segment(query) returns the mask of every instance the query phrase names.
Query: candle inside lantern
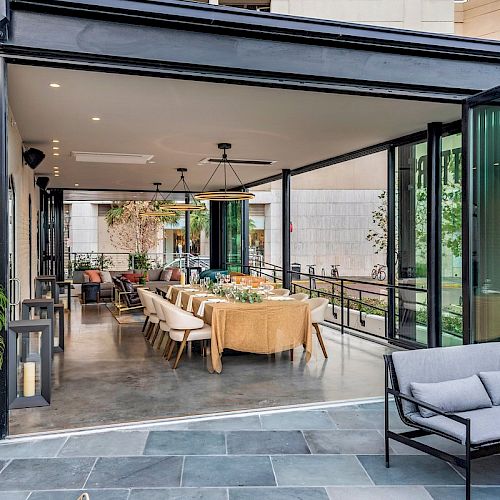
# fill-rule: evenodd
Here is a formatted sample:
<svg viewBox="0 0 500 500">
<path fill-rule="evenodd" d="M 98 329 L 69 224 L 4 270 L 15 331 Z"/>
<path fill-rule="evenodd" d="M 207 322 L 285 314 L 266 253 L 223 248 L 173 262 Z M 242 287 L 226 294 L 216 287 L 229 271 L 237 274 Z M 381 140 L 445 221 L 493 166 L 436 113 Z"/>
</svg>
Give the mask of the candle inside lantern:
<svg viewBox="0 0 500 500">
<path fill-rule="evenodd" d="M 23 366 L 23 397 L 30 397 L 35 395 L 35 366 L 36 368 L 35 362 L 25 362 Z"/>
</svg>

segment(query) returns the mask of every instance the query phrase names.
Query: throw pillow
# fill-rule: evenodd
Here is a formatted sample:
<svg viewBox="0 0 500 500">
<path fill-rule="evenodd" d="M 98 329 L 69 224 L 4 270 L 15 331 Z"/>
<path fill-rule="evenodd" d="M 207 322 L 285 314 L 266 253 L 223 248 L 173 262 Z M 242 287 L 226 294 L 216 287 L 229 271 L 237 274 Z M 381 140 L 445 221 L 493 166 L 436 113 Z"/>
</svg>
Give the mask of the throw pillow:
<svg viewBox="0 0 500 500">
<path fill-rule="evenodd" d="M 494 406 L 495 405 L 500 405 L 500 371 L 490 371 L 488 372 L 480 372 L 479 376 L 486 389 L 487 392 Z"/>
<path fill-rule="evenodd" d="M 171 281 L 180 281 L 181 277 L 181 269 L 179 268 L 168 268 L 172 270 Z"/>
<path fill-rule="evenodd" d="M 162 271 L 159 280 L 162 281 L 171 281 L 172 273 L 173 273 L 172 269 L 166 269 Z"/>
<path fill-rule="evenodd" d="M 100 274 L 101 282 L 104 283 L 112 283 L 112 279 L 111 275 L 109 271 L 100 271 L 99 274 Z"/>
<path fill-rule="evenodd" d="M 162 269 L 152 269 L 147 271 L 148 279 L 147 277 L 148 281 L 159 281 L 162 271 Z"/>
<path fill-rule="evenodd" d="M 85 273 L 89 278 L 90 282 L 95 283 L 101 283 L 101 279 L 100 272 L 97 270 L 86 270 Z"/>
<path fill-rule="evenodd" d="M 121 280 L 122 281 L 126 292 L 134 292 L 134 288 L 132 282 L 129 280 L 125 278 Z"/>
<path fill-rule="evenodd" d="M 143 274 L 140 273 L 124 273 L 122 276 L 122 278 L 124 278 L 128 280 L 133 283 L 138 283 Z"/>
<path fill-rule="evenodd" d="M 425 402 L 446 412 L 459 412 L 484 408 L 491 407 L 492 403 L 481 381 L 476 374 L 471 377 L 435 383 L 411 383 L 410 385 L 413 396 L 420 401 Z M 419 406 L 420 413 L 424 418 L 433 417 L 437 413 Z"/>
</svg>

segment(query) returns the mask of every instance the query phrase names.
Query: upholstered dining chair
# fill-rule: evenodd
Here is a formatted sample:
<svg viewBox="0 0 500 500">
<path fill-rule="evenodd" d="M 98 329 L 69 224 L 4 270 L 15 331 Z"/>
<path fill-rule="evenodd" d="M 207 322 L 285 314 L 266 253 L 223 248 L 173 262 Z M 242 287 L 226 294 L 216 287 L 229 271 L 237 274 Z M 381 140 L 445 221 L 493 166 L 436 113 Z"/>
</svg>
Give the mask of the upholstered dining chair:
<svg viewBox="0 0 500 500">
<path fill-rule="evenodd" d="M 290 291 L 289 289 L 281 288 L 277 288 L 279 289 L 275 289 L 271 292 L 273 295 L 280 296 L 288 296 L 290 295 Z"/>
<path fill-rule="evenodd" d="M 148 310 L 146 305 L 146 301 L 143 295 L 144 294 L 144 290 L 143 289 L 139 287 L 137 290 L 140 301 L 143 307 L 143 313 L 146 317 L 142 328 L 142 333 L 144 333 L 149 322 L 149 316 L 150 314 Z"/>
<path fill-rule="evenodd" d="M 317 297 L 306 300 L 309 304 L 311 312 L 311 318 L 312 324 L 316 332 L 317 337 L 319 342 L 325 358 L 328 358 L 328 356 L 321 333 L 319 323 L 324 322 L 326 313 L 329 302 L 326 298 Z"/>
<path fill-rule="evenodd" d="M 144 300 L 145 306 L 147 313 L 149 322 L 149 326 L 146 332 L 145 336 L 148 341 L 153 344 L 156 337 L 158 333 L 159 327 L 159 321 L 153 301 L 153 299 L 156 295 L 155 293 L 150 291 L 151 290 L 142 289 L 142 296 Z"/>
<path fill-rule="evenodd" d="M 156 314 L 159 320 L 159 332 L 155 341 L 158 340 L 156 347 L 159 351 L 166 335 L 167 337 L 167 344 L 169 343 L 168 340 L 169 340 L 168 333 L 170 329 L 166 321 L 166 318 L 163 310 L 162 303 L 170 303 L 159 295 L 155 294 L 152 298 L 155 308 Z M 153 341 L 153 348 L 155 344 Z"/>
<path fill-rule="evenodd" d="M 161 306 L 169 329 L 169 336 L 172 341 L 169 347 L 166 360 L 170 360 L 172 356 L 175 345 L 180 343 L 174 364 L 173 369 L 177 368 L 188 341 L 207 340 L 211 338 L 211 326 L 204 323 L 202 319 L 196 317 L 192 314 L 168 303 L 161 302 Z"/>
<path fill-rule="evenodd" d="M 297 293 L 289 295 L 289 297 L 299 301 L 304 301 L 308 299 L 309 297 L 309 295 L 305 293 Z"/>
</svg>

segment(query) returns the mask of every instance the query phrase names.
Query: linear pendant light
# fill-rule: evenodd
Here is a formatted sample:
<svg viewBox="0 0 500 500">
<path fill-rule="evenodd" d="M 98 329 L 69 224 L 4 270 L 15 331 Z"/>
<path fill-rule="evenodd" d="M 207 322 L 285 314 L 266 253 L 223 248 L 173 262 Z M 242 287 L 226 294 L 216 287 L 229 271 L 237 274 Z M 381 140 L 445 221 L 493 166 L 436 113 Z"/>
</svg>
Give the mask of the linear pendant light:
<svg viewBox="0 0 500 500">
<path fill-rule="evenodd" d="M 168 209 L 175 211 L 201 211 L 206 210 L 206 206 L 202 203 L 198 202 L 194 197 L 192 202 L 178 203 L 174 202 L 169 204 Z M 184 174 L 188 170 L 185 168 L 178 168 L 177 170 L 181 175 L 180 180 L 175 185 L 172 190 L 171 193 L 175 191 L 178 185 L 182 183 L 183 188 L 186 195 L 188 196 L 188 200 L 192 197 L 191 192 L 189 188 L 185 179 Z M 170 194 L 166 197 L 169 198 Z"/>
<path fill-rule="evenodd" d="M 152 183 L 156 188 L 154 195 L 149 204 L 149 208 L 143 212 L 140 212 L 140 217 L 154 217 L 158 218 L 170 216 L 175 216 L 177 212 L 170 210 L 170 205 L 166 208 L 159 209 L 156 207 L 161 207 L 161 205 L 168 202 L 160 192 L 159 187 L 162 183 L 158 182 Z"/>
<path fill-rule="evenodd" d="M 193 197 L 197 200 L 222 201 L 239 201 L 250 200 L 256 197 L 254 194 L 246 191 L 246 188 L 228 159 L 226 151 L 233 146 L 229 143 L 219 143 L 218 148 L 224 151 L 223 152 L 222 158 L 207 182 L 202 191 Z M 224 173 L 224 191 L 205 191 L 208 185 L 221 165 L 223 165 Z M 242 191 L 233 191 L 227 189 L 227 166 L 229 166 L 244 190 Z"/>
</svg>

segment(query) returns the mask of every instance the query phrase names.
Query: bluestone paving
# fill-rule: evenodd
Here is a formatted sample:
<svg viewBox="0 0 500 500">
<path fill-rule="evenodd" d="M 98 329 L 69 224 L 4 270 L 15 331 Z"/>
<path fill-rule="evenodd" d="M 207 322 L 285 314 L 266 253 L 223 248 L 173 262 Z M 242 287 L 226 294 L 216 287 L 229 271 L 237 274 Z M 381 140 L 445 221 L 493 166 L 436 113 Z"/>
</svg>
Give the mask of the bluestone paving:
<svg viewBox="0 0 500 500">
<path fill-rule="evenodd" d="M 226 453 L 225 434 L 219 431 L 159 431 L 161 432 L 152 431 L 149 435 L 144 452 L 145 455 L 220 455 Z"/>
<path fill-rule="evenodd" d="M 76 436 L 70 437 L 59 452 L 59 456 L 91 456 L 95 457 L 110 456 L 134 456 L 142 454 L 148 434 L 147 432 L 139 431 L 117 431 L 115 432 L 106 432 L 81 436 Z"/>
<path fill-rule="evenodd" d="M 227 500 L 227 490 L 224 488 L 170 488 L 166 489 L 133 489 L 128 500 Z"/>
<path fill-rule="evenodd" d="M 45 439 L 33 441 L 21 442 L 11 442 L 7 441 L 3 443 L 0 442 L 0 459 L 29 458 L 42 458 L 55 457 L 65 442 L 67 438 L 58 438 L 54 439 Z"/>
<path fill-rule="evenodd" d="M 441 487 L 437 486 L 435 487 L 428 487 L 426 488 L 433 500 L 450 500 L 465 499 L 465 487 L 461 486 L 452 487 L 448 486 L 443 486 Z M 472 496 L 473 500 L 498 500 L 500 497 L 500 487 L 472 487 Z"/>
<path fill-rule="evenodd" d="M 279 488 L 251 488 L 229 489 L 229 500 L 305 500 L 328 500 L 328 495 L 324 488 Z"/>
<path fill-rule="evenodd" d="M 369 475 L 372 481 L 377 485 L 458 485 L 464 483 L 462 478 L 448 463 L 431 456 L 410 455 L 412 456 L 398 455 L 394 455 L 391 459 L 390 468 L 386 468 L 384 457 L 380 455 L 367 455 L 358 457 L 361 463 Z"/>
<path fill-rule="evenodd" d="M 267 455 L 280 454 L 309 454 L 310 452 L 303 435 L 301 431 L 234 431 L 227 433 L 227 449 L 229 454 Z"/>
<path fill-rule="evenodd" d="M 127 457 L 99 458 L 96 463 L 88 479 L 86 486 L 90 488 L 112 488 L 157 487 L 180 486 L 180 481 L 183 457 L 173 456 L 165 457 Z"/>
<path fill-rule="evenodd" d="M 384 441 L 382 436 L 377 430 L 358 430 L 354 432 L 346 430 L 332 430 L 324 431 L 304 431 L 305 438 L 312 454 L 384 454 Z"/>
<path fill-rule="evenodd" d="M 393 486 L 387 487 L 371 486 L 365 487 L 329 487 L 327 490 L 330 500 L 415 500 L 431 500 L 431 497 L 424 487 L 418 486 Z"/>
<path fill-rule="evenodd" d="M 270 458 L 263 456 L 225 456 L 205 457 L 189 456 L 185 458 L 182 481 L 182 486 L 275 486 L 276 484 L 271 464 Z"/>
<path fill-rule="evenodd" d="M 391 467 L 386 470 L 383 454 L 383 404 L 378 402 L 365 405 L 359 402 L 354 405 L 321 409 L 308 409 L 191 421 L 154 426 L 137 427 L 131 430 L 121 429 L 59 437 L 5 442 L 0 444 L 0 500 L 48 500 L 76 500 L 82 491 L 90 492 L 92 500 L 195 500 L 298 499 L 311 500 L 336 499 L 357 500 L 461 500 L 464 496 L 463 470 L 430 456 L 422 454 L 391 440 Z M 473 461 L 473 500 L 500 499 L 500 455 Z M 460 454 L 461 446 L 431 435 L 421 440 L 445 450 Z M 392 405 L 390 418 L 399 418 Z M 394 429 L 404 428 L 394 419 Z"/>
<path fill-rule="evenodd" d="M 357 485 L 372 484 L 368 476 L 355 456 L 345 455 L 311 455 L 307 456 L 301 455 L 284 455 L 272 457 L 273 466 L 276 476 L 278 486 L 319 486 L 342 485 Z"/>
</svg>

